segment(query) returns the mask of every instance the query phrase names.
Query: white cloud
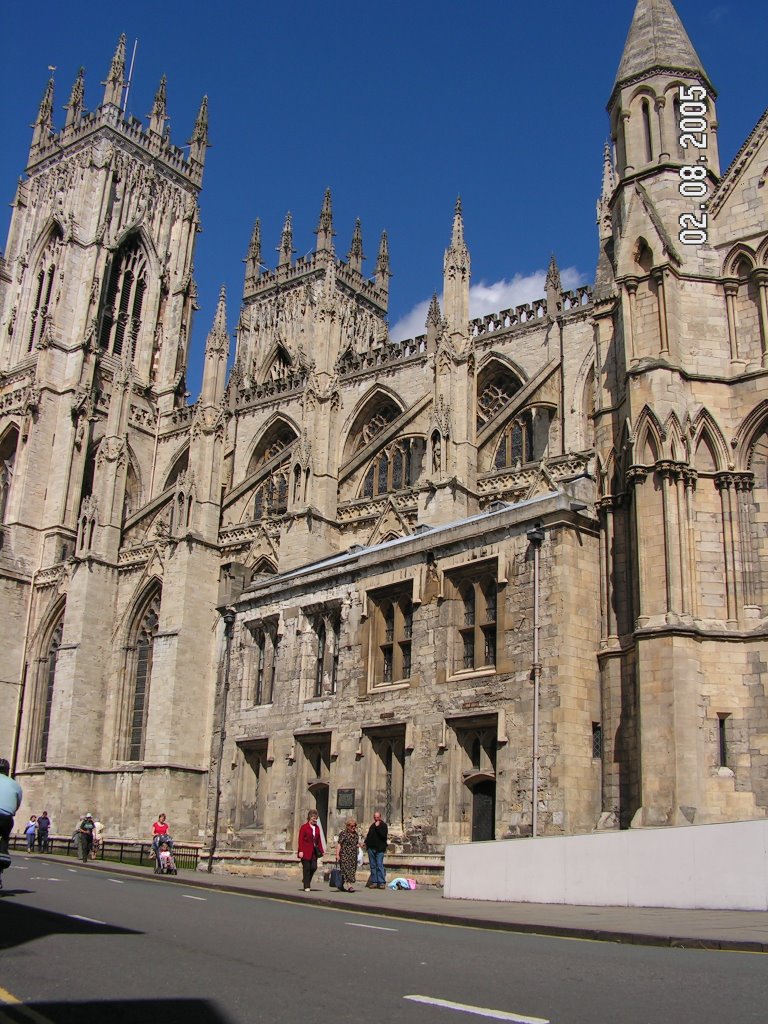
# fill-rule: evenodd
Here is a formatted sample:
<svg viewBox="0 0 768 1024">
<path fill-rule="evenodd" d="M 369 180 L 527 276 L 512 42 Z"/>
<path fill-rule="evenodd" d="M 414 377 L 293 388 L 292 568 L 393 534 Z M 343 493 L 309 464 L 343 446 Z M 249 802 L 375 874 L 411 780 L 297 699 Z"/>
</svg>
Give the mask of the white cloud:
<svg viewBox="0 0 768 1024">
<path fill-rule="evenodd" d="M 546 270 L 539 270 L 527 275 L 516 274 L 509 280 L 502 280 L 489 284 L 482 281 L 470 286 L 470 317 L 474 318 L 528 303 L 545 295 Z M 425 333 L 425 324 L 430 302 L 428 298 L 418 303 L 390 328 L 390 338 L 394 341 L 408 339 Z M 573 289 L 584 282 L 584 276 L 573 266 L 560 271 L 563 290 Z M 444 303 L 441 298 L 441 310 Z"/>
</svg>

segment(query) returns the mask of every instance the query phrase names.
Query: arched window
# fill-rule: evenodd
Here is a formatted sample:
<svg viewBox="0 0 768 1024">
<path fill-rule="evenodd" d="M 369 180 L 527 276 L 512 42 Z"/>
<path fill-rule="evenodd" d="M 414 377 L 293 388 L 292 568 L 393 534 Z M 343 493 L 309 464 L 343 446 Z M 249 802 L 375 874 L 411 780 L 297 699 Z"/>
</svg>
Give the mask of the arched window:
<svg viewBox="0 0 768 1024">
<path fill-rule="evenodd" d="M 314 696 L 318 697 L 322 695 L 323 685 L 323 679 L 326 645 L 326 629 L 325 622 L 321 620 L 317 629 L 317 647 Z"/>
<path fill-rule="evenodd" d="M 153 664 L 154 645 L 159 626 L 159 615 L 162 590 L 158 587 L 153 590 L 136 617 L 127 653 L 127 685 L 126 696 L 127 725 L 122 741 L 124 759 L 134 761 L 142 760 L 144 756 L 149 698 Z"/>
<path fill-rule="evenodd" d="M 148 281 L 148 273 L 146 253 L 135 235 L 114 255 L 103 308 L 99 346 L 116 355 L 121 354 L 126 339 L 130 339 L 132 357 L 141 325 L 143 308 Z"/>
<path fill-rule="evenodd" d="M 425 449 L 424 439 L 417 437 L 406 437 L 394 441 L 379 452 L 370 464 L 364 477 L 362 491 L 362 497 L 372 497 L 394 491 L 402 490 L 415 485 L 421 473 Z"/>
<path fill-rule="evenodd" d="M 50 635 L 41 663 L 41 674 L 42 714 L 38 736 L 37 749 L 33 752 L 31 760 L 38 762 L 45 762 L 47 758 L 56 670 L 59 650 L 62 642 L 63 632 L 63 616 L 54 627 Z"/>
<path fill-rule="evenodd" d="M 650 105 L 648 100 L 644 99 L 641 105 L 642 121 L 646 163 L 650 163 L 653 158 L 652 132 L 651 125 Z"/>
<path fill-rule="evenodd" d="M 9 503 L 19 434 L 16 428 L 12 427 L 5 435 L 0 443 L 0 525 L 4 522 Z"/>
<path fill-rule="evenodd" d="M 505 426 L 498 443 L 494 460 L 494 468 L 498 470 L 509 468 L 513 468 L 518 464 L 522 465 L 533 460 L 534 456 L 532 412 L 528 410 Z"/>
<path fill-rule="evenodd" d="M 57 269 L 61 254 L 62 238 L 61 228 L 57 224 L 53 230 L 38 263 L 35 274 L 34 289 L 34 304 L 31 312 L 28 342 L 28 351 L 32 351 L 34 345 L 42 336 L 47 320 L 51 314 L 52 299 L 54 298 L 54 285 L 57 275 Z"/>
<path fill-rule="evenodd" d="M 485 369 L 478 378 L 477 393 L 477 429 L 479 430 L 503 409 L 510 402 L 521 386 L 520 380 L 506 368 L 497 364 Z"/>
</svg>

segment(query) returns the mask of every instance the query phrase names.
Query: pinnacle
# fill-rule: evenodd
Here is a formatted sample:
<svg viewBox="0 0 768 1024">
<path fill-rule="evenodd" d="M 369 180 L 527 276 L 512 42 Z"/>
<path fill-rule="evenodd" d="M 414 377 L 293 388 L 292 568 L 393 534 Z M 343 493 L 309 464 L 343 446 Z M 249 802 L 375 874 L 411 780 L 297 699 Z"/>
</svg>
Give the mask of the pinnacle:
<svg viewBox="0 0 768 1024">
<path fill-rule="evenodd" d="M 667 0 L 638 0 L 619 66 L 614 87 L 621 82 L 635 77 L 654 68 L 674 69 L 692 72 L 707 79 L 701 62 L 671 1 Z"/>
</svg>

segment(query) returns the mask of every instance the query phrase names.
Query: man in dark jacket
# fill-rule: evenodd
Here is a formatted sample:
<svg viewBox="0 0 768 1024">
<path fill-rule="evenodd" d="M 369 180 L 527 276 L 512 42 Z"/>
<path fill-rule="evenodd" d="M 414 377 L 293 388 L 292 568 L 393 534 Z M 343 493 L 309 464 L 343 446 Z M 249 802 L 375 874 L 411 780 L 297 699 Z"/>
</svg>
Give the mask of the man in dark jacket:
<svg viewBox="0 0 768 1024">
<path fill-rule="evenodd" d="M 44 810 L 37 820 L 38 829 L 37 836 L 38 852 L 47 853 L 49 846 L 49 834 L 51 825 L 51 821 L 46 810 Z"/>
<path fill-rule="evenodd" d="M 387 848 L 388 830 L 387 824 L 382 820 L 381 811 L 374 811 L 373 821 L 369 828 L 364 842 L 368 852 L 370 871 L 370 878 L 366 887 L 386 889 L 384 863 L 384 856 Z"/>
</svg>

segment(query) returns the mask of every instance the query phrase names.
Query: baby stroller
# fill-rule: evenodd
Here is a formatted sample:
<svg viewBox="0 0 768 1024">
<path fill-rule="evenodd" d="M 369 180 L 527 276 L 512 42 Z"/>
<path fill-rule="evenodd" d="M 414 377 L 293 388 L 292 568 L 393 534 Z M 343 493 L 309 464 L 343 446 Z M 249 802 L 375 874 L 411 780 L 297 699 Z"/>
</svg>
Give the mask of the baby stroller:
<svg viewBox="0 0 768 1024">
<path fill-rule="evenodd" d="M 177 870 L 171 846 L 167 840 L 164 840 L 155 846 L 155 861 L 154 874 L 160 874 L 177 875 Z"/>
</svg>

